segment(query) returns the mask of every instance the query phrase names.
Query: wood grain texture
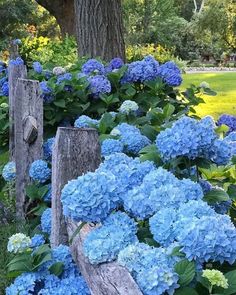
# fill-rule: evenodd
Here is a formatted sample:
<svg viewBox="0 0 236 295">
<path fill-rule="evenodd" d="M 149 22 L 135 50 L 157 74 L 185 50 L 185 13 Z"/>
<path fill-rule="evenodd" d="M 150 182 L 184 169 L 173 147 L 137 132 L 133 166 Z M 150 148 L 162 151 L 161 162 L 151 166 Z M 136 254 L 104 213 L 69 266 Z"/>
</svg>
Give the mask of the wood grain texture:
<svg viewBox="0 0 236 295">
<path fill-rule="evenodd" d="M 89 263 L 89 262 L 83 253 L 83 242 L 86 236 L 93 228 L 87 224 L 81 229 L 80 234 L 75 237 L 71 246 L 71 248 L 74 258 L 80 269 L 82 274 L 86 281 L 91 291 L 91 295 L 143 295 L 139 288 L 128 271 L 124 268 L 116 263 L 117 262 L 106 263 L 95 266 Z M 68 220 L 67 223 L 67 229 L 70 238 L 72 236 L 79 224 Z"/>
<path fill-rule="evenodd" d="M 99 165 L 101 160 L 100 155 L 100 147 L 98 139 L 98 132 L 94 129 L 88 128 L 84 129 L 72 128 L 66 128 L 60 127 L 57 131 L 55 143 L 53 148 L 52 163 L 52 215 L 53 217 L 52 222 L 51 243 L 52 247 L 56 247 L 61 244 L 67 244 L 68 239 L 65 221 L 62 212 L 62 207 L 60 198 L 62 189 L 68 181 L 74 179 L 88 171 L 94 171 Z"/>
<path fill-rule="evenodd" d="M 40 94 L 39 82 L 30 80 L 22 79 L 18 79 L 17 82 L 15 94 L 15 151 L 16 173 L 16 217 L 20 220 L 24 219 L 25 191 L 26 186 L 30 183 L 29 174 L 29 168 L 32 162 L 38 159 L 42 158 L 43 132 L 43 100 Z M 31 116 L 36 119 L 37 125 L 37 138 L 31 143 L 24 140 L 25 129 L 25 122 L 27 117 Z"/>
<path fill-rule="evenodd" d="M 15 156 L 15 133 L 14 129 L 15 115 L 15 110 L 16 106 L 15 101 L 16 101 L 15 92 L 17 81 L 20 78 L 26 78 L 27 74 L 27 71 L 25 65 L 9 65 L 8 68 L 8 72 L 9 78 L 8 76 L 9 88 L 9 124 L 10 122 L 9 131 L 9 148 L 10 160 L 14 162 Z"/>
<path fill-rule="evenodd" d="M 112 58 L 119 57 L 125 60 L 125 47 L 123 29 L 122 15 L 121 0 L 75 0 L 75 12 L 77 25 L 76 26 L 77 42 L 79 47 L 78 50 L 80 56 L 100 57 L 109 62 Z"/>
</svg>

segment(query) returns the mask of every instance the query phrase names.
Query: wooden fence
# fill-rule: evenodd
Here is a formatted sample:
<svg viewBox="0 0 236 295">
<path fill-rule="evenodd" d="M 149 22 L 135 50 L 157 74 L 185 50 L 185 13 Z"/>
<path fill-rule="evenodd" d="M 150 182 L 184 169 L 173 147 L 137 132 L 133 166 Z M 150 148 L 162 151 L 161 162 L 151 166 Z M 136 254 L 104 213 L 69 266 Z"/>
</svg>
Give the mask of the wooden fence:
<svg viewBox="0 0 236 295">
<path fill-rule="evenodd" d="M 30 182 L 28 174 L 31 163 L 36 160 L 42 158 L 43 130 L 43 100 L 40 94 L 39 85 L 38 81 L 26 80 L 27 75 L 25 66 L 9 66 L 9 79 L 10 95 L 9 99 L 10 109 L 10 151 L 11 157 L 16 163 L 16 206 L 17 218 L 21 220 L 25 218 L 25 205 L 26 201 L 25 188 Z M 68 240 L 72 237 L 79 225 L 71 220 L 65 220 L 62 211 L 62 207 L 60 198 L 62 189 L 67 182 L 89 171 L 94 171 L 99 165 L 101 161 L 100 148 L 98 134 L 95 129 L 63 128 L 58 128 L 52 156 L 52 221 L 51 246 L 55 247 L 61 244 L 68 244 Z M 74 239 L 70 247 L 75 260 L 91 291 L 91 295 L 143 295 L 128 271 L 115 262 L 105 263 L 95 266 L 89 263 L 82 250 L 83 242 L 86 236 L 93 228 L 87 223 Z"/>
</svg>

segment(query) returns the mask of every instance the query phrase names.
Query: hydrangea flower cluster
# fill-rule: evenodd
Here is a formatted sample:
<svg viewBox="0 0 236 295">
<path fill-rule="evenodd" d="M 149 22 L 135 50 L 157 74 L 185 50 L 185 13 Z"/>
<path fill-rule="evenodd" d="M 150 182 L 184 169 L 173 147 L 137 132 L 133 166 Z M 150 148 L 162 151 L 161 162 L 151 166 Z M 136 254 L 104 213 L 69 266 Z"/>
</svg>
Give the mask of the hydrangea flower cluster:
<svg viewBox="0 0 236 295">
<path fill-rule="evenodd" d="M 70 181 L 67 185 L 63 188 L 61 197 L 63 208 L 64 215 L 76 221 L 93 222 L 99 222 L 105 219 L 111 211 L 111 210 L 115 208 L 118 202 L 118 198 L 114 191 L 115 191 L 115 178 L 110 172 L 110 174 L 102 172 L 90 172 L 86 174 L 79 177 L 75 180 Z"/>
<path fill-rule="evenodd" d="M 30 167 L 29 174 L 32 179 L 41 183 L 45 183 L 46 181 L 50 179 L 51 175 L 51 170 L 48 166 L 47 162 L 46 162 L 43 160 L 37 160 L 33 162 Z"/>
<path fill-rule="evenodd" d="M 115 136 L 113 135 L 119 136 L 120 141 L 124 144 L 124 151 L 129 154 L 137 155 L 142 148 L 143 150 L 143 148 L 151 143 L 149 139 L 145 136 L 141 134 L 140 130 L 136 127 L 132 125 L 130 125 L 126 123 L 122 123 L 117 126 L 111 131 L 111 135 Z"/>
<path fill-rule="evenodd" d="M 14 66 L 24 65 L 24 60 L 22 58 L 18 57 L 15 59 L 11 59 L 9 62 L 10 67 L 11 65 Z"/>
<path fill-rule="evenodd" d="M 3 83 L 1 87 L 1 91 L 3 96 L 9 96 L 9 85 L 8 81 L 7 81 L 3 82 Z"/>
<path fill-rule="evenodd" d="M 211 160 L 220 165 L 228 163 L 231 157 L 231 150 L 229 145 L 226 141 L 218 139 L 217 135 L 215 131 L 215 127 L 214 122 L 211 117 L 206 117 L 199 121 L 188 117 L 183 117 L 175 122 L 172 127 L 167 129 L 163 131 L 157 136 L 156 143 L 157 147 L 161 154 L 164 160 L 169 160 L 175 158 L 179 156 L 185 156 L 191 159 L 194 159 L 198 157 L 202 157 Z"/>
<path fill-rule="evenodd" d="M 2 175 L 5 181 L 9 182 L 14 180 L 16 176 L 16 167 L 15 162 L 11 162 L 13 161 L 9 162 L 4 166 L 2 173 Z"/>
<path fill-rule="evenodd" d="M 170 61 L 160 66 L 160 75 L 165 83 L 169 85 L 170 86 L 175 87 L 181 85 L 182 81 L 181 72 L 180 70 L 174 62 Z"/>
<path fill-rule="evenodd" d="M 51 208 L 47 208 L 43 213 L 41 217 L 41 226 L 42 232 L 46 233 L 50 235 L 51 231 L 51 225 L 52 221 L 51 223 L 52 215 L 52 210 Z"/>
<path fill-rule="evenodd" d="M 60 66 L 56 67 L 54 67 L 52 73 L 53 71 L 53 74 L 57 76 L 65 74 L 66 72 L 65 68 L 64 68 Z"/>
<path fill-rule="evenodd" d="M 45 239 L 43 235 L 39 234 L 35 234 L 31 239 L 31 243 L 30 247 L 32 248 L 36 248 L 44 244 L 45 244 Z"/>
<path fill-rule="evenodd" d="M 101 147 L 101 152 L 102 156 L 106 156 L 110 155 L 114 153 L 122 153 L 124 149 L 124 145 L 121 141 L 114 139 L 107 139 L 103 141 Z"/>
<path fill-rule="evenodd" d="M 52 94 L 52 89 L 48 86 L 46 81 L 43 81 L 39 83 L 40 85 L 40 87 L 42 94 L 43 101 L 46 103 L 49 103 L 53 101 L 54 99 L 53 92 Z"/>
<path fill-rule="evenodd" d="M 33 62 L 33 69 L 37 74 L 41 74 L 43 72 L 43 68 L 40 62 Z"/>
<path fill-rule="evenodd" d="M 198 200 L 203 197 L 203 193 L 200 185 L 190 180 L 178 180 L 173 174 L 162 168 L 159 168 L 152 171 L 145 176 L 142 181 L 141 185 L 135 187 L 131 190 L 129 190 L 124 200 L 124 206 L 125 210 L 129 212 L 133 216 L 141 220 L 151 217 L 152 215 L 160 210 L 164 207 L 172 208 L 174 209 L 179 207 L 182 203 L 186 203 L 190 200 Z"/>
<path fill-rule="evenodd" d="M 119 109 L 119 112 L 125 114 L 129 114 L 129 113 L 137 111 L 139 108 L 138 104 L 135 101 L 127 100 L 123 102 Z"/>
<path fill-rule="evenodd" d="M 89 128 L 95 126 L 97 126 L 99 123 L 99 121 L 95 119 L 93 119 L 85 115 L 81 115 L 76 121 L 75 120 L 74 127 L 81 128 Z"/>
<path fill-rule="evenodd" d="M 111 85 L 110 81 L 105 77 L 107 76 L 101 75 L 96 75 L 94 76 L 90 76 L 88 79 L 89 84 L 89 88 L 91 92 L 92 93 L 94 98 L 100 98 L 98 97 L 102 94 L 109 94 L 111 91 Z"/>
<path fill-rule="evenodd" d="M 104 65 L 95 59 L 89 59 L 82 67 L 82 73 L 83 73 L 87 75 L 94 74 L 98 74 L 103 75 L 105 73 L 105 69 Z"/>
<path fill-rule="evenodd" d="M 133 63 L 128 64 L 128 68 L 127 71 L 121 81 L 123 83 L 143 82 L 153 80 L 157 78 L 160 73 L 160 69 L 159 64 L 152 56 L 146 56 L 143 60 L 139 61 L 131 62 Z"/>
<path fill-rule="evenodd" d="M 127 246 L 137 241 L 136 234 L 137 230 L 135 222 L 124 213 L 120 212 L 115 212 L 117 213 L 112 214 L 104 221 L 102 226 L 90 232 L 86 238 L 83 247 L 85 256 L 87 257 L 92 264 L 97 264 L 109 261 L 115 260 L 119 252 Z"/>
<path fill-rule="evenodd" d="M 216 286 L 221 287 L 225 289 L 229 288 L 228 287 L 228 281 L 222 272 L 219 271 L 214 269 L 210 270 L 210 269 L 203 270 L 202 277 L 206 278 L 210 283 L 212 286 Z"/>
<path fill-rule="evenodd" d="M 226 114 L 224 114 L 220 116 L 217 122 L 217 125 L 221 126 L 222 125 L 227 125 L 229 128 L 229 132 L 231 132 L 236 131 L 236 117 L 232 115 Z"/>
<path fill-rule="evenodd" d="M 50 161 L 52 157 L 52 149 L 55 141 L 55 137 L 51 137 L 53 138 L 49 138 L 43 145 L 44 158 L 45 160 Z"/>
<path fill-rule="evenodd" d="M 18 234 L 13 235 L 10 237 L 8 242 L 7 249 L 8 251 L 16 254 L 17 253 L 21 253 L 25 251 L 31 247 L 31 239 L 27 236 L 21 233 L 16 233 Z"/>
<path fill-rule="evenodd" d="M 113 58 L 105 69 L 106 73 L 108 73 L 114 71 L 115 71 L 121 68 L 124 64 L 123 60 L 120 58 Z"/>
<path fill-rule="evenodd" d="M 189 223 L 185 230 L 181 232 L 178 239 L 181 246 L 182 246 L 181 251 L 186 254 L 187 259 L 199 261 L 201 263 L 211 261 L 216 261 L 222 263 L 225 261 L 231 264 L 235 263 L 236 257 L 236 231 L 234 226 L 230 219 L 228 215 L 219 215 L 215 214 L 214 216 L 204 216 L 201 218 L 193 221 Z"/>
<path fill-rule="evenodd" d="M 137 282 L 142 291 L 146 295 L 161 295 L 166 292 L 169 294 L 173 294 L 175 289 L 179 287 L 178 283 L 178 275 L 174 271 L 173 266 L 173 262 L 169 256 L 165 252 L 163 248 L 153 248 L 145 244 L 136 243 L 128 246 L 128 247 L 120 251 L 118 258 L 118 262 L 129 270 Z"/>
</svg>

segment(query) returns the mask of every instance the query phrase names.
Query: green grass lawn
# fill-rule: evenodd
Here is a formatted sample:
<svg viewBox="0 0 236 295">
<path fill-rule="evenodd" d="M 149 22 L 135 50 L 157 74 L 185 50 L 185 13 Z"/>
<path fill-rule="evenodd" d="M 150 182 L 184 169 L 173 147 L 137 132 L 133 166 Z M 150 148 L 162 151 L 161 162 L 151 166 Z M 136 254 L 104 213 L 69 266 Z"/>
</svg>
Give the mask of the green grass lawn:
<svg viewBox="0 0 236 295">
<path fill-rule="evenodd" d="M 217 92 L 217 96 L 204 96 L 205 104 L 201 104 L 196 108 L 197 114 L 201 117 L 208 115 L 212 115 L 216 120 L 221 114 L 225 113 L 229 114 L 236 115 L 236 73 L 199 73 L 195 74 L 184 74 L 183 77 L 184 80 L 183 85 L 185 88 L 191 84 L 199 85 L 203 80 L 209 83 L 211 88 Z"/>
</svg>

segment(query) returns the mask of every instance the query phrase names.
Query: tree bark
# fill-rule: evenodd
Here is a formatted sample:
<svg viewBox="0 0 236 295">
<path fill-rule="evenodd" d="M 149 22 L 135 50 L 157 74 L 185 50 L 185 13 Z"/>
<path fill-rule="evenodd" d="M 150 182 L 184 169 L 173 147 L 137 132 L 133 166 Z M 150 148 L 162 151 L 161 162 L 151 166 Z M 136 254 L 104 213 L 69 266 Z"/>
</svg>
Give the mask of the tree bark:
<svg viewBox="0 0 236 295">
<path fill-rule="evenodd" d="M 115 57 L 119 57 L 125 60 L 125 47 L 123 33 L 122 11 L 121 4 L 121 0 L 75 0 L 76 29 L 77 40 L 78 44 L 78 51 L 80 56 L 99 57 L 107 61 L 108 61 Z"/>
<path fill-rule="evenodd" d="M 76 36 L 75 14 L 74 5 L 74 0 L 36 0 L 38 4 L 39 4 L 49 11 L 56 19 L 59 25 L 61 30 L 62 36 L 64 36 L 67 34 L 71 36 Z"/>
</svg>

